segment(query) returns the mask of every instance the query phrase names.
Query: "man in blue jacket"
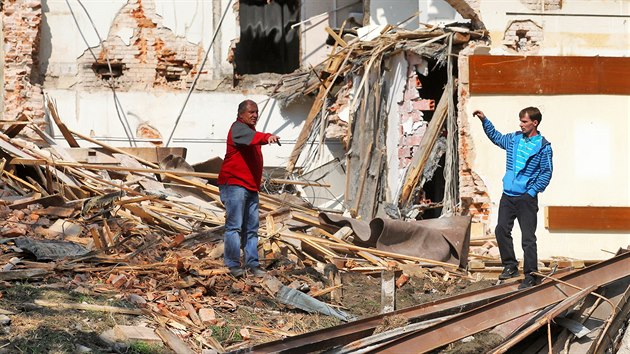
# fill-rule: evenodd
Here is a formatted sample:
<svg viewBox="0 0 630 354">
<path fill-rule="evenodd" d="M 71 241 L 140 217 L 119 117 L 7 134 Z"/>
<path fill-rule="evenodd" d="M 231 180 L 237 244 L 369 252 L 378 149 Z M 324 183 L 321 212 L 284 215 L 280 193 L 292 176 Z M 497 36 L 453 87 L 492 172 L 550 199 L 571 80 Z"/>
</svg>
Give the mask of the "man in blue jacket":
<svg viewBox="0 0 630 354">
<path fill-rule="evenodd" d="M 514 250 L 513 239 L 511 234 L 515 218 L 519 223 L 522 234 L 522 246 L 524 254 L 523 270 L 525 277 L 518 289 L 531 287 L 537 283 L 537 277 L 532 273 L 537 272 L 537 249 L 535 232 L 537 227 L 538 193 L 543 192 L 550 182 L 552 175 L 552 151 L 551 144 L 537 130 L 543 116 L 537 107 L 527 107 L 520 111 L 519 115 L 521 131 L 505 134 L 499 133 L 482 111 L 478 110 L 472 113 L 481 120 L 484 131 L 488 137 L 493 143 L 506 151 L 506 172 L 503 178 L 503 192 L 499 207 L 498 223 L 495 232 L 502 262 L 504 268 L 498 279 L 503 280 L 519 276 L 518 265 Z"/>
</svg>

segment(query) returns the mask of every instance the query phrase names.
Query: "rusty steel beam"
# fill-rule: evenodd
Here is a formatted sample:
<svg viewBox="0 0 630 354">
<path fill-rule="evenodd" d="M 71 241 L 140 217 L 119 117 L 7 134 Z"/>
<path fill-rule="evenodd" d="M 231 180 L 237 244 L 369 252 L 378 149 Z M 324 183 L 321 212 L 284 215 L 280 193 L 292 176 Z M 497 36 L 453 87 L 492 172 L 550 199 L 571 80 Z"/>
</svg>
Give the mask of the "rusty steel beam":
<svg viewBox="0 0 630 354">
<path fill-rule="evenodd" d="M 284 353 L 293 352 L 306 353 L 330 348 L 336 346 L 341 346 L 371 335 L 376 327 L 381 325 L 384 317 L 393 316 L 403 316 L 409 320 L 414 322 L 463 312 L 509 295 L 517 291 L 518 283 L 508 283 L 455 296 L 400 310 L 384 315 L 378 315 L 333 327 L 319 330 L 280 340 L 258 345 L 254 347 L 237 351 L 233 353 Z"/>
<path fill-rule="evenodd" d="M 374 351 L 380 353 L 422 353 L 427 352 L 521 316 L 559 302 L 579 292 L 575 287 L 586 288 L 593 286 L 599 287 L 630 275 L 630 252 L 625 253 L 562 277 L 562 281 L 572 285 L 555 282 L 547 282 L 471 310 L 427 328 L 409 334 L 395 340 Z"/>
</svg>

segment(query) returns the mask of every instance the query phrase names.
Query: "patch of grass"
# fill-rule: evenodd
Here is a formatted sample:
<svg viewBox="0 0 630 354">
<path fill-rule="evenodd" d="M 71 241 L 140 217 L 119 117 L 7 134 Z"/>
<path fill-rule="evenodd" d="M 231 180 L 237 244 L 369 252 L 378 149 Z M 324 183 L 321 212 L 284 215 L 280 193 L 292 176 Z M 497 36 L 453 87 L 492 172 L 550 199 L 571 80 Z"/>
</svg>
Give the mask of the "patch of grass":
<svg viewBox="0 0 630 354">
<path fill-rule="evenodd" d="M 43 293 L 42 289 L 26 284 L 17 283 L 13 286 L 6 289 L 4 298 L 8 301 L 32 302 L 36 299 L 41 297 L 42 292 Z"/>
<path fill-rule="evenodd" d="M 237 328 L 226 324 L 225 326 L 219 326 L 213 325 L 209 326 L 212 332 L 212 337 L 221 343 L 231 343 L 243 341 L 243 338 L 239 332 Z"/>
<path fill-rule="evenodd" d="M 162 346 L 158 344 L 150 344 L 143 342 L 133 342 L 129 347 L 126 352 L 128 354 L 165 354 L 167 353 L 166 349 Z"/>
<path fill-rule="evenodd" d="M 74 353 L 76 344 L 81 344 L 91 347 L 94 353 L 106 353 L 103 349 L 107 347 L 100 339 L 96 333 L 80 333 L 49 327 L 51 326 L 40 326 L 33 330 L 11 339 L 11 344 L 6 348 L 11 348 L 11 353 L 47 354 L 52 353 Z"/>
</svg>

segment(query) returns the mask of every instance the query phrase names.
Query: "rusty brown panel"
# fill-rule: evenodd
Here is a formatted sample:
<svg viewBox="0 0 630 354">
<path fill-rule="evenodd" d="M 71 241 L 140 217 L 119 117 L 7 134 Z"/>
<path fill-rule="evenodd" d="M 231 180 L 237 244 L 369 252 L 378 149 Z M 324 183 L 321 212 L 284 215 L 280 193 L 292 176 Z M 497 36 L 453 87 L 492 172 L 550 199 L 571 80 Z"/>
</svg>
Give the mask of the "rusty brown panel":
<svg viewBox="0 0 630 354">
<path fill-rule="evenodd" d="M 630 275 L 630 251 L 612 258 L 562 277 L 563 283 L 547 282 L 534 287 L 523 290 L 513 295 L 479 307 L 446 320 L 428 328 L 413 332 L 373 350 L 369 353 L 425 353 L 510 320 L 559 302 L 579 292 L 574 286 L 579 289 L 591 286 L 599 287 Z"/>
<path fill-rule="evenodd" d="M 469 73 L 470 93 L 475 94 L 520 94 L 531 95 L 582 94 L 616 94 L 625 95 L 630 94 L 630 58 L 620 57 L 587 57 L 573 56 L 569 57 L 557 56 L 500 56 L 474 55 L 469 57 Z"/>
<path fill-rule="evenodd" d="M 626 232 L 630 231 L 630 207 L 608 207 L 574 206 L 547 206 L 545 209 L 545 226 L 552 231 L 621 231 Z"/>
</svg>

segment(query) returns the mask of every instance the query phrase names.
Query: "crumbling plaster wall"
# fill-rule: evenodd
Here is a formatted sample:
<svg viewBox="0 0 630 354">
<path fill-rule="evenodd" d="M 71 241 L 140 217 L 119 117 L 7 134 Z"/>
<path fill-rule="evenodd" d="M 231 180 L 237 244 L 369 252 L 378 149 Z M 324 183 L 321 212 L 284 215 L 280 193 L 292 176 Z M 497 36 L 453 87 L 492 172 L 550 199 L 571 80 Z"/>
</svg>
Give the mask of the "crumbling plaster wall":
<svg viewBox="0 0 630 354">
<path fill-rule="evenodd" d="M 8 120 L 15 120 L 22 112 L 35 119 L 42 118 L 44 114 L 43 107 L 43 95 L 41 86 L 32 80 L 34 75 L 33 71 L 37 64 L 37 57 L 40 34 L 40 25 L 42 17 L 41 4 L 35 0 L 30 1 L 10 0 L 3 3 L 2 19 L 3 45 L 4 60 L 3 71 L 4 94 L 3 99 L 4 104 L 3 119 Z"/>
<path fill-rule="evenodd" d="M 119 1 L 108 2 L 84 2 L 85 10 L 72 1 L 70 7 L 64 2 L 46 1 L 46 25 L 43 30 L 42 52 L 40 56 L 41 68 L 46 76 L 46 87 L 59 88 L 103 89 L 108 87 L 108 60 L 121 75 L 113 81 L 118 91 L 157 88 L 186 90 L 199 70 L 206 51 L 211 42 L 217 16 L 216 12 L 222 13 L 228 1 L 191 1 L 184 4 L 173 1 L 139 0 Z M 217 72 L 223 75 L 231 73 L 231 66 L 227 61 L 229 42 L 226 38 L 236 38 L 237 25 L 233 8 L 228 10 L 221 32 L 220 40 L 216 41 L 201 72 L 197 88 L 203 89 L 216 86 Z M 77 25 L 72 15 L 71 9 L 76 17 Z M 86 48 L 85 39 L 92 50 Z"/>
<path fill-rule="evenodd" d="M 510 1 L 481 1 L 480 10 L 485 27 L 489 30 L 492 46 L 492 54 L 514 54 L 520 52 L 509 46 L 514 40 L 514 23 L 529 24 L 525 36 L 536 42 L 539 48 L 532 54 L 540 55 L 589 56 L 626 56 L 628 52 L 628 43 L 630 43 L 630 25 L 627 17 L 630 10 L 630 2 L 610 0 L 589 1 L 527 0 L 514 0 Z"/>
<path fill-rule="evenodd" d="M 194 163 L 216 156 L 223 156 L 225 149 L 224 143 L 230 123 L 235 118 L 237 104 L 248 97 L 260 103 L 261 115 L 258 128 L 281 136 L 284 145 L 266 148 L 265 161 L 268 166 L 281 166 L 286 162 L 299 131 L 300 125 L 310 106 L 309 100 L 284 108 L 266 96 L 258 94 L 253 86 L 227 91 L 214 91 L 219 81 L 231 78 L 232 66 L 228 61 L 230 42 L 239 36 L 237 19 L 238 4 L 235 0 L 228 9 L 228 0 L 194 0 L 183 2 L 176 0 L 113 0 L 108 2 L 83 2 L 104 44 L 105 52 L 93 27 L 84 11 L 75 2 L 70 1 L 80 28 L 101 64 L 106 64 L 106 56 L 113 63 L 125 64 L 122 76 L 114 80 L 118 100 L 133 132 L 148 125 L 153 126 L 165 142 L 175 125 L 176 119 L 183 108 L 191 81 L 211 41 L 214 29 L 223 12 L 227 11 L 221 30 L 220 40 L 214 43 L 195 91 L 190 96 L 169 146 L 184 146 L 188 148 L 188 161 Z M 71 129 L 85 133 L 112 145 L 129 145 L 118 116 L 115 102 L 107 83 L 93 71 L 94 58 L 88 50 L 65 1 L 44 1 L 44 18 L 41 69 L 46 75 L 45 90 L 56 101 L 61 117 Z M 169 81 L 158 72 L 161 65 L 168 70 L 168 64 L 175 64 L 174 69 L 186 65 L 189 69 L 182 79 Z M 147 140 L 138 139 L 139 146 L 152 146 Z M 57 131 L 54 136 L 62 143 L 63 139 Z"/>
</svg>

